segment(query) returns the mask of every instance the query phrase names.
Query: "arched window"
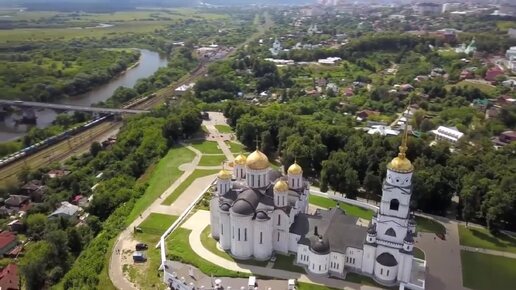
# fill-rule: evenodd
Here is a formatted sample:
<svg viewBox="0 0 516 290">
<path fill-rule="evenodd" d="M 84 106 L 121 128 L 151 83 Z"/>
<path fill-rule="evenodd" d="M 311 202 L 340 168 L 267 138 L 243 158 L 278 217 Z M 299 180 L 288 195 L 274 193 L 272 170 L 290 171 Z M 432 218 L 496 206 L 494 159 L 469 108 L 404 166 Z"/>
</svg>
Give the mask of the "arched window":
<svg viewBox="0 0 516 290">
<path fill-rule="evenodd" d="M 395 210 L 396 212 L 399 208 L 399 200 L 397 199 L 392 199 L 390 202 L 390 210 Z"/>
<path fill-rule="evenodd" d="M 389 236 L 396 237 L 396 232 L 392 229 L 394 228 L 390 228 L 384 233 Z"/>
</svg>

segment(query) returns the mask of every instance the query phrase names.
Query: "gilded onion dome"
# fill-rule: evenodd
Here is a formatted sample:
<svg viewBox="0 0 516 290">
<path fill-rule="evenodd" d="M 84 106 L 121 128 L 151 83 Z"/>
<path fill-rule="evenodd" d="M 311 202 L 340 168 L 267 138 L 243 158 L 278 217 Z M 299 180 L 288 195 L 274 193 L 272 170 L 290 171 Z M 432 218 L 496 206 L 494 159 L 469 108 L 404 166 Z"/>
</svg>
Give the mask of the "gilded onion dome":
<svg viewBox="0 0 516 290">
<path fill-rule="evenodd" d="M 239 154 L 235 159 L 235 164 L 241 165 L 245 165 L 246 161 L 246 156 L 242 154 Z"/>
<path fill-rule="evenodd" d="M 393 159 L 388 165 L 388 169 L 398 172 L 403 173 L 405 173 L 413 171 L 413 165 L 412 165 L 410 160 L 406 157 L 407 145 L 407 137 L 408 139 L 407 130 L 407 125 L 406 125 L 403 138 L 402 139 L 402 143 L 399 147 L 399 151 L 398 156 Z"/>
<path fill-rule="evenodd" d="M 277 181 L 274 186 L 274 191 L 277 192 L 287 192 L 289 188 L 287 183 L 283 180 L 281 179 Z"/>
<path fill-rule="evenodd" d="M 266 155 L 257 149 L 247 157 L 246 162 L 246 166 L 251 169 L 254 170 L 263 170 L 268 168 L 269 166 L 269 161 Z"/>
<path fill-rule="evenodd" d="M 298 175 L 302 174 L 303 170 L 302 170 L 301 166 L 298 165 L 297 162 L 294 162 L 288 169 L 288 174 L 294 175 Z"/>
<path fill-rule="evenodd" d="M 232 176 L 231 172 L 227 171 L 226 169 L 222 169 L 218 174 L 218 178 L 224 180 L 229 180 L 233 177 Z"/>
</svg>

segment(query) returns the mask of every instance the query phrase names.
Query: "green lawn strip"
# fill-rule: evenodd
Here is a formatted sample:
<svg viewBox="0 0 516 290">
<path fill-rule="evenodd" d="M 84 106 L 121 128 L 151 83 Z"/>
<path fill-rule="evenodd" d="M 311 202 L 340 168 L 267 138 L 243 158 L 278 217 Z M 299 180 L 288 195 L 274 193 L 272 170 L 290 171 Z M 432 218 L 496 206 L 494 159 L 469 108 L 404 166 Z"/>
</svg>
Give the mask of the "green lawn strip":
<svg viewBox="0 0 516 290">
<path fill-rule="evenodd" d="M 419 216 L 416 216 L 416 225 L 417 223 L 416 231 L 419 232 L 429 232 L 437 234 L 442 234 L 442 235 L 446 234 L 446 230 L 444 226 L 440 223 L 434 220 Z"/>
<path fill-rule="evenodd" d="M 356 206 L 340 202 L 339 204 L 340 208 L 344 210 L 347 215 L 353 216 L 369 220 L 371 220 L 374 213 L 372 210 L 366 209 Z M 337 201 L 328 198 L 312 195 L 310 195 L 309 200 L 311 204 L 326 208 L 331 208 L 336 206 Z"/>
<path fill-rule="evenodd" d="M 206 249 L 219 256 L 225 259 L 241 264 L 254 265 L 254 266 L 265 267 L 268 263 L 268 261 L 245 260 L 239 260 L 234 258 L 226 252 L 222 251 L 217 248 L 217 241 L 210 236 L 211 230 L 211 226 L 207 226 L 201 234 L 201 242 Z"/>
<path fill-rule="evenodd" d="M 206 275 L 212 275 L 218 277 L 234 277 L 247 278 L 249 274 L 237 272 L 225 269 L 206 260 L 201 257 L 194 252 L 189 244 L 188 239 L 191 231 L 182 228 L 178 228 L 166 239 L 167 251 L 167 259 L 177 261 L 195 266 Z"/>
<path fill-rule="evenodd" d="M 177 216 L 169 215 L 158 213 L 151 213 L 145 220 L 138 225 L 139 228 L 141 228 L 143 233 L 153 234 L 156 235 L 161 236 L 166 230 L 178 217 Z"/>
<path fill-rule="evenodd" d="M 229 147 L 231 152 L 234 153 L 238 154 L 243 153 L 244 155 L 248 155 L 246 153 L 245 146 L 242 144 L 236 142 L 230 141 L 225 141 L 226 145 Z"/>
<path fill-rule="evenodd" d="M 516 285 L 516 260 L 511 258 L 466 251 L 462 250 L 461 255 L 463 282 L 464 286 L 473 289 L 481 290 L 502 289 L 514 289 L 514 285 Z"/>
<path fill-rule="evenodd" d="M 276 254 L 276 260 L 274 263 L 273 268 L 276 269 L 286 270 L 287 271 L 301 273 L 306 273 L 305 269 L 302 267 L 294 265 L 296 257 L 295 255 L 288 255 L 288 256 Z"/>
<path fill-rule="evenodd" d="M 226 156 L 224 155 L 203 155 L 200 160 L 198 166 L 220 166 L 222 163 L 223 162 L 227 160 Z"/>
<path fill-rule="evenodd" d="M 465 87 L 476 88 L 485 93 L 489 95 L 493 95 L 496 91 L 496 87 L 488 84 L 473 82 L 465 80 L 462 81 L 454 85 L 446 85 L 445 88 L 450 90 L 452 86 L 464 88 Z"/>
<path fill-rule="evenodd" d="M 233 131 L 233 130 L 230 126 L 226 125 L 215 125 L 215 128 L 221 133 L 232 133 Z"/>
<path fill-rule="evenodd" d="M 223 154 L 223 153 L 218 147 L 218 146 L 217 142 L 213 141 L 201 140 L 197 140 L 199 141 L 195 141 L 191 142 L 191 146 L 195 148 L 203 153 L 208 154 Z"/>
<path fill-rule="evenodd" d="M 424 252 L 419 248 L 415 247 L 413 249 L 413 254 L 415 258 L 419 258 L 420 259 L 425 260 L 425 256 Z"/>
<path fill-rule="evenodd" d="M 459 225 L 459 232 L 460 244 L 465 246 L 503 251 L 514 253 L 516 253 L 516 238 L 502 233 L 500 233 L 495 236 L 486 229 L 473 227 L 467 229 L 464 225 Z M 516 266 L 516 259 L 515 264 Z"/>
<path fill-rule="evenodd" d="M 173 203 L 194 181 L 198 178 L 214 174 L 215 174 L 220 170 L 203 170 L 199 169 L 197 170 L 196 170 L 171 193 L 162 203 L 164 205 L 169 205 Z"/>
<path fill-rule="evenodd" d="M 144 194 L 136 203 L 126 221 L 129 225 L 143 210 L 152 204 L 176 179 L 180 177 L 183 173 L 178 167 L 182 164 L 191 162 L 195 156 L 194 152 L 185 147 L 174 147 L 158 162 L 157 166 L 153 168 L 148 181 L 149 185 Z"/>
</svg>

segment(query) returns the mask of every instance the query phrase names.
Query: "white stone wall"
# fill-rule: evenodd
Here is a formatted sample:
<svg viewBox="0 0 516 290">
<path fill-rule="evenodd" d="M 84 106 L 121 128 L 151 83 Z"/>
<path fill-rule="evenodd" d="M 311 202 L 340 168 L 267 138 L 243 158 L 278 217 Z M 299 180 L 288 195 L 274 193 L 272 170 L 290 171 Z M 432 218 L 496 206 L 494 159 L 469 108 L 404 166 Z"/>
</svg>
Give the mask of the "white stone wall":
<svg viewBox="0 0 516 290">
<path fill-rule="evenodd" d="M 289 242 L 288 251 L 291 252 L 297 252 L 298 250 L 298 242 L 300 238 L 300 236 L 296 234 L 289 233 Z"/>
<path fill-rule="evenodd" d="M 292 174 L 288 174 L 288 182 L 289 188 L 295 189 L 299 189 L 303 187 L 303 179 L 302 174 L 296 175 Z"/>
<path fill-rule="evenodd" d="M 273 251 L 272 240 L 272 219 L 267 220 L 253 220 L 254 226 L 254 235 L 253 233 L 254 241 L 253 239 L 254 247 L 253 245 L 254 251 L 254 257 L 258 260 L 268 260 L 271 256 Z"/>
<path fill-rule="evenodd" d="M 308 246 L 300 244 L 299 246 L 298 244 L 297 255 L 297 262 L 298 264 L 309 265 L 310 251 Z"/>
<path fill-rule="evenodd" d="M 361 249 L 357 249 L 352 247 L 348 247 L 347 249 L 346 247 L 346 252 L 345 263 L 346 267 L 349 267 L 359 271 L 361 270 L 362 266 L 363 250 Z"/>
<path fill-rule="evenodd" d="M 373 274 L 375 262 L 376 254 L 376 247 L 372 246 L 373 245 L 364 244 L 363 248 L 363 252 L 362 265 L 361 271 L 368 274 Z"/>
<path fill-rule="evenodd" d="M 231 187 L 231 180 L 226 180 L 218 178 L 217 181 L 217 191 L 219 195 L 222 195 L 229 191 Z"/>
<path fill-rule="evenodd" d="M 220 215 L 219 239 L 219 243 L 223 250 L 229 250 L 231 247 L 231 227 L 230 216 L 229 212 L 224 212 L 219 209 Z M 213 229 L 213 224 L 212 227 Z"/>
<path fill-rule="evenodd" d="M 210 216 L 211 234 L 213 238 L 218 239 L 219 237 L 219 231 L 220 227 L 219 222 L 219 202 L 218 197 L 213 197 L 210 201 Z"/>
<path fill-rule="evenodd" d="M 402 263 L 400 263 L 399 268 L 398 276 L 397 279 L 402 282 L 409 282 L 410 280 L 411 273 L 412 269 L 412 264 L 413 256 L 409 254 L 401 254 L 401 255 L 400 259 Z"/>
<path fill-rule="evenodd" d="M 276 192 L 275 190 L 274 195 L 274 203 L 276 207 L 283 207 L 287 206 L 288 202 L 288 192 Z"/>
<path fill-rule="evenodd" d="M 245 178 L 245 169 L 244 165 L 235 164 L 234 168 L 233 173 L 235 177 L 235 179 L 240 180 Z"/>
<path fill-rule="evenodd" d="M 397 277 L 398 270 L 398 266 L 389 267 L 383 266 L 378 263 L 375 263 L 375 268 L 374 273 L 377 278 L 383 281 L 394 282 Z"/>
<path fill-rule="evenodd" d="M 329 260 L 329 254 L 321 255 L 318 254 L 311 251 L 308 252 L 310 252 L 309 257 L 309 266 L 308 268 L 311 273 L 318 274 L 327 274 L 328 272 Z"/>
<path fill-rule="evenodd" d="M 231 224 L 231 251 L 232 255 L 240 259 L 246 259 L 250 258 L 253 254 L 253 236 L 254 232 L 253 229 L 252 216 L 245 216 L 237 214 L 230 210 Z"/>
<path fill-rule="evenodd" d="M 376 220 L 377 240 L 382 240 L 390 242 L 399 244 L 399 248 L 401 248 L 403 240 L 406 235 L 407 227 L 402 225 L 404 221 L 406 224 L 406 220 L 384 216 L 379 215 Z M 396 236 L 392 236 L 386 234 L 389 229 L 393 229 Z"/>
<path fill-rule="evenodd" d="M 344 270 L 345 266 L 345 255 L 335 252 L 331 252 L 330 254 L 329 271 L 340 274 L 342 274 Z"/>
<path fill-rule="evenodd" d="M 255 170 L 251 169 L 248 167 L 246 167 L 246 180 L 249 187 L 254 188 L 262 188 L 266 186 L 270 183 L 268 175 L 269 168 L 262 170 Z"/>
</svg>

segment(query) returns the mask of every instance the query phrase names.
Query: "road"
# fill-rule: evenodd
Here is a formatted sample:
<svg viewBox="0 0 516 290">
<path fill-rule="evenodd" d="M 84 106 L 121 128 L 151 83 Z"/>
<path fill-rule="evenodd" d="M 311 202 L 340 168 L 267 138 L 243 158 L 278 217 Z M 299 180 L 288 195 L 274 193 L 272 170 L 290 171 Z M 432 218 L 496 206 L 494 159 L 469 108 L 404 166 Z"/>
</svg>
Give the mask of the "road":
<svg viewBox="0 0 516 290">
<path fill-rule="evenodd" d="M 124 113 L 133 114 L 143 113 L 147 113 L 150 111 L 144 110 L 126 109 L 106 108 L 85 106 L 69 105 L 50 103 L 37 102 L 23 101 L 16 101 L 10 100 L 0 99 L 0 105 L 5 105 L 18 107 L 39 108 L 44 108 L 48 109 L 79 111 L 99 113 L 107 113 L 120 114 Z"/>
</svg>

